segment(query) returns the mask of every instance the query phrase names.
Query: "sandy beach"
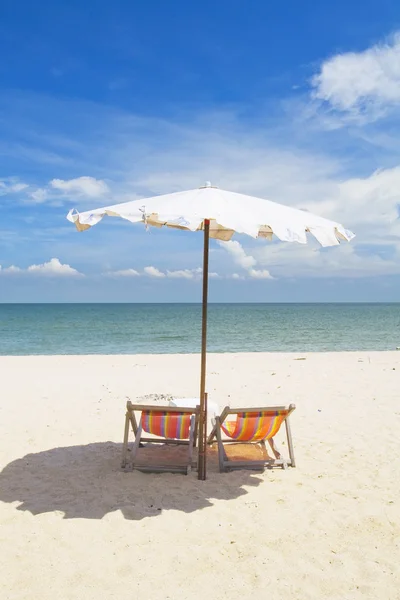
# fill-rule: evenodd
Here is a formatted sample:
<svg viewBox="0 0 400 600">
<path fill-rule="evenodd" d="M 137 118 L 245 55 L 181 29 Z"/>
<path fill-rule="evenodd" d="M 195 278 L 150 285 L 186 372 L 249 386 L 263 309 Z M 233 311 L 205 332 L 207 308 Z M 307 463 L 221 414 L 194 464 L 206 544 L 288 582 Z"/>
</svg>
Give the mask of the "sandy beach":
<svg viewBox="0 0 400 600">
<path fill-rule="evenodd" d="M 40 599 L 132 600 L 138 598 L 155 600 L 208 598 L 237 600 L 261 596 L 275 599 L 349 599 L 365 598 L 400 599 L 400 501 L 400 352 L 356 352 L 315 354 L 215 354 L 208 356 L 208 397 L 220 406 L 252 406 L 296 403 L 292 426 L 297 468 L 257 473 L 246 471 L 218 474 L 215 456 L 210 459 L 207 482 L 198 481 L 195 472 L 189 475 L 122 473 L 120 463 L 126 400 L 145 402 L 155 394 L 191 397 L 198 395 L 199 355 L 0 357 L 0 548 L 1 554 L 0 597 L 5 600 Z"/>
</svg>

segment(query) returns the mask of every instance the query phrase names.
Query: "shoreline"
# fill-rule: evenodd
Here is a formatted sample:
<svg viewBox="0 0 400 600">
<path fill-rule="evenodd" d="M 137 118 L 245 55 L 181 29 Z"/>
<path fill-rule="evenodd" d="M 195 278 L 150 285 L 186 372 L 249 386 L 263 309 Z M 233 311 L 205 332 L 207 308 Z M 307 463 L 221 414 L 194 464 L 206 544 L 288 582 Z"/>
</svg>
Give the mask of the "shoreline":
<svg viewBox="0 0 400 600">
<path fill-rule="evenodd" d="M 399 349 L 395 348 L 391 350 L 361 350 L 311 351 L 288 352 L 284 351 L 264 351 L 242 352 L 207 352 L 207 356 L 244 356 L 251 355 L 258 356 L 262 355 L 271 356 L 297 357 L 299 355 L 309 357 L 313 357 L 317 355 L 321 355 L 325 356 L 329 355 L 336 356 L 341 354 L 348 355 L 379 355 L 398 354 L 400 358 L 400 346 Z M 200 357 L 200 352 L 182 352 L 180 353 L 142 353 L 120 354 L 116 353 L 110 354 L 94 354 L 96 353 L 77 354 L 0 354 L 0 361 L 5 359 L 49 358 L 75 358 L 90 357 L 95 358 L 116 357 L 121 358 L 174 357 L 181 356 Z"/>
</svg>

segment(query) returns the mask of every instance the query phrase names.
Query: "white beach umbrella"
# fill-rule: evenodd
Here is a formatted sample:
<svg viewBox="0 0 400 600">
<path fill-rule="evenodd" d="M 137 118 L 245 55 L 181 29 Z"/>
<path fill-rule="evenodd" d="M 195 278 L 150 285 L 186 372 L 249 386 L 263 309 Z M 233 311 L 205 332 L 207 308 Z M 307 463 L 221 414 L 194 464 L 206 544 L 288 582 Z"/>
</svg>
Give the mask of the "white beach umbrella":
<svg viewBox="0 0 400 600">
<path fill-rule="evenodd" d="M 84 231 L 97 224 L 105 216 L 120 217 L 134 223 L 142 222 L 147 226 L 166 227 L 195 231 L 204 230 L 203 283 L 202 341 L 201 350 L 200 404 L 201 412 L 199 430 L 199 479 L 206 479 L 206 404 L 205 389 L 208 281 L 208 261 L 209 237 L 225 241 L 230 240 L 234 233 L 246 234 L 254 238 L 260 237 L 271 239 L 275 235 L 280 241 L 307 243 L 307 233 L 314 236 L 323 247 L 337 245 L 342 241 L 350 241 L 355 235 L 338 223 L 323 218 L 309 212 L 293 208 L 267 200 L 223 190 L 206 183 L 203 187 L 187 191 L 179 192 L 132 201 L 79 213 L 74 209 L 70 211 L 67 217 L 79 231 Z"/>
</svg>

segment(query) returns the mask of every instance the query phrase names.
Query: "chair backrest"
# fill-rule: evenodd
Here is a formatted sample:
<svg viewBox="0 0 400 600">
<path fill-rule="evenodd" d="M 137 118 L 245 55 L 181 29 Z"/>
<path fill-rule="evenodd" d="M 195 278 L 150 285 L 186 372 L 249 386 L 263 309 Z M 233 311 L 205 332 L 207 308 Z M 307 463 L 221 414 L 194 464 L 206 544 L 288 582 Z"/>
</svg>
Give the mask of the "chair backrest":
<svg viewBox="0 0 400 600">
<path fill-rule="evenodd" d="M 167 410 L 142 410 L 142 424 L 143 430 L 157 436 L 169 439 L 188 439 L 190 430 L 192 414 L 187 411 L 183 412 L 178 412 L 175 410 L 171 412 Z"/>
<path fill-rule="evenodd" d="M 273 410 L 269 409 L 255 411 L 251 409 L 243 411 L 230 411 L 227 415 L 223 422 L 221 422 L 221 427 L 225 434 L 232 439 L 239 441 L 257 441 L 269 439 L 275 436 L 279 430 L 282 423 L 288 416 L 292 410 L 284 408 L 284 409 Z M 235 420 L 229 420 L 229 415 L 236 416 Z"/>
</svg>

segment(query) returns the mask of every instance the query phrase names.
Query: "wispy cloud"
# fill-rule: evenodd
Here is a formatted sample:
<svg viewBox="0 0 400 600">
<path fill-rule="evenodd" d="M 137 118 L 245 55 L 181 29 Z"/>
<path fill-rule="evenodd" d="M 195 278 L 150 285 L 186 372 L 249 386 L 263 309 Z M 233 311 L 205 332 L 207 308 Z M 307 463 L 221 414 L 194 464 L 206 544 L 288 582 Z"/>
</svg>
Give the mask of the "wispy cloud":
<svg viewBox="0 0 400 600">
<path fill-rule="evenodd" d="M 9 178 L 7 179 L 0 180 L 0 196 L 4 196 L 10 194 L 15 194 L 21 192 L 30 186 L 27 184 L 19 181 L 14 178 Z"/>
<path fill-rule="evenodd" d="M 98 180 L 90 176 L 82 176 L 77 178 L 68 180 L 56 179 L 51 180 L 49 185 L 54 189 L 62 192 L 66 194 L 74 194 L 80 196 L 86 196 L 90 198 L 95 198 L 103 196 L 110 191 L 107 185 L 103 180 Z"/>
<path fill-rule="evenodd" d="M 3 268 L 0 264 L 0 275 L 2 275 L 17 274 L 22 272 L 22 269 L 14 265 L 12 265 L 9 267 Z"/>
<path fill-rule="evenodd" d="M 261 245 L 253 250 L 258 260 L 259 264 L 267 267 L 277 279 L 299 279 L 307 278 L 319 279 L 334 278 L 351 279 L 384 275 L 393 275 L 400 274 L 400 243 L 398 238 L 397 241 L 392 243 L 388 242 L 379 246 L 372 246 L 365 243 L 358 246 L 351 244 L 342 244 L 337 248 L 320 249 L 314 245 L 280 244 L 276 243 Z"/>
<path fill-rule="evenodd" d="M 82 176 L 77 178 L 68 180 L 58 179 L 53 179 L 47 184 L 40 187 L 34 184 L 25 183 L 13 178 L 0 180 L 0 196 L 12 195 L 18 195 L 23 203 L 42 204 L 46 202 L 53 202 L 58 201 L 57 205 L 65 201 L 75 201 L 78 199 L 87 198 L 100 201 L 110 190 L 105 181 L 89 176 Z"/>
<path fill-rule="evenodd" d="M 129 269 L 125 269 L 113 271 L 111 271 L 104 273 L 105 276 L 114 277 L 136 277 L 140 276 L 140 274 L 137 270 L 130 268 Z"/>
<path fill-rule="evenodd" d="M 193 279 L 195 276 L 196 272 L 192 270 L 188 269 L 182 269 L 184 270 L 169 271 L 169 269 L 166 273 L 167 277 L 181 279 Z"/>
<path fill-rule="evenodd" d="M 65 163 L 47 163 L 45 175 L 41 172 L 12 198 L 12 203 L 29 201 L 34 204 L 35 218 L 43 224 L 64 218 L 63 208 L 53 209 L 55 203 L 73 203 L 79 209 L 195 187 L 208 179 L 225 189 L 252 194 L 308 210 L 340 222 L 357 233 L 357 238 L 351 245 L 353 271 L 365 276 L 389 269 L 388 260 L 379 255 L 379 245 L 399 235 L 398 213 L 400 181 L 400 159 L 392 151 L 388 159 L 369 144 L 361 163 L 356 150 L 348 151 L 348 145 L 354 141 L 346 130 L 336 131 L 334 139 L 324 131 L 298 125 L 293 113 L 282 116 L 275 108 L 274 118 L 266 122 L 264 114 L 250 123 L 230 109 L 194 114 L 189 123 L 179 114 L 170 120 L 145 118 L 91 103 L 62 102 L 47 98 L 19 98 L 21 114 L 30 110 L 29 103 L 44 105 L 54 122 L 18 129 L 21 115 L 14 122 L 19 136 L 30 135 L 31 130 L 41 131 L 34 140 L 29 139 L 31 151 L 53 152 L 66 159 Z M 154 266 L 144 268 L 142 260 L 134 265 L 134 271 L 153 279 L 199 280 L 200 275 L 193 272 L 193 254 L 201 256 L 201 238 L 188 233 L 191 256 L 182 251 L 180 233 L 157 231 L 151 239 L 166 241 L 165 261 L 159 259 L 161 246 L 135 235 L 126 222 L 109 219 L 81 238 L 42 241 L 44 234 L 25 229 L 24 236 L 41 245 L 44 256 L 63 256 L 84 271 L 89 262 L 94 270 L 103 271 L 109 259 L 109 246 L 116 256 L 125 257 L 127 251 L 146 249 L 146 263 Z M 326 254 L 313 246 L 306 249 L 288 248 L 291 244 L 265 244 L 265 255 L 244 238 L 221 246 L 241 270 L 233 277 L 227 259 L 211 267 L 219 272 L 213 277 L 256 279 L 282 278 L 294 270 L 286 268 L 294 256 L 299 258 L 295 265 L 305 260 L 305 268 L 296 273 L 337 274 L 339 269 L 331 257 L 344 256 L 341 249 Z M 65 128 L 62 116 L 74 114 L 75 122 L 68 121 Z M 124 272 L 124 262 L 116 262 L 114 270 Z M 370 244 L 368 255 L 360 248 L 366 241 Z M 327 89 L 315 80 L 315 90 Z M 15 173 L 15 162 L 8 172 Z"/>
<path fill-rule="evenodd" d="M 132 268 L 114 271 L 108 271 L 102 274 L 109 277 L 134 277 L 147 276 L 159 279 L 169 278 L 170 279 L 197 280 L 197 281 L 201 280 L 203 271 L 201 267 L 191 269 L 185 268 L 187 269 L 169 270 L 163 271 L 153 266 L 144 267 L 142 272 Z M 209 272 L 209 279 L 218 279 L 222 276 L 215 272 Z"/>
<path fill-rule="evenodd" d="M 26 193 L 33 203 L 40 204 L 45 203 L 48 198 L 49 195 L 47 190 L 43 188 L 38 188 L 30 192 Z"/>
<path fill-rule="evenodd" d="M 183 279 L 190 280 L 197 279 L 201 278 L 202 272 L 202 268 L 188 269 L 170 270 L 166 270 L 166 272 L 161 271 L 157 268 L 153 266 L 149 266 L 144 268 L 144 273 L 151 277 L 160 278 Z M 210 273 L 208 277 L 219 276 L 215 273 Z"/>
</svg>

